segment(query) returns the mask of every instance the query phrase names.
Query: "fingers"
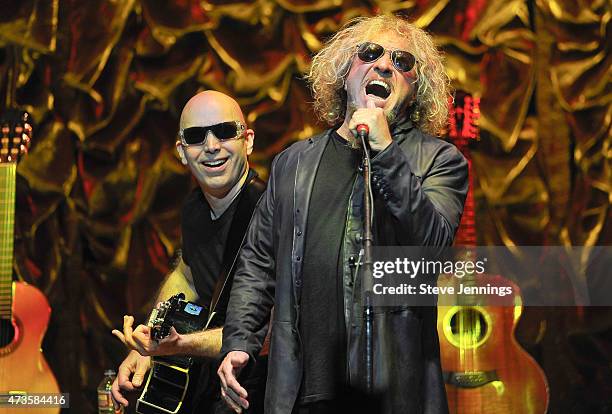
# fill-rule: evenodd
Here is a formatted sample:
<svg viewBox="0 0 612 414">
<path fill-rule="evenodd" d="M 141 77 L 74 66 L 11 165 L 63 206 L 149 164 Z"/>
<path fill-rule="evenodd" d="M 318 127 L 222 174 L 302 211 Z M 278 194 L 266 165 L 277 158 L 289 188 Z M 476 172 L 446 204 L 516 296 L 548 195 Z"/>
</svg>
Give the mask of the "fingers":
<svg viewBox="0 0 612 414">
<path fill-rule="evenodd" d="M 362 124 L 366 124 L 370 129 L 375 127 L 378 123 L 380 121 L 384 119 L 386 123 L 384 112 L 381 108 L 376 108 L 371 100 L 368 100 L 367 107 L 358 109 L 354 112 L 349 122 L 349 129 L 355 129 L 357 125 Z"/>
<path fill-rule="evenodd" d="M 246 390 L 239 383 L 236 378 L 236 376 L 245 365 L 247 364 L 249 357 L 245 352 L 239 351 L 235 351 L 228 353 L 218 369 L 218 373 L 222 386 L 221 395 L 227 403 L 235 412 L 242 412 L 241 406 L 248 409 L 249 404 L 247 400 L 248 394 Z"/>
<path fill-rule="evenodd" d="M 133 328 L 132 328 L 134 320 L 133 316 L 127 315 L 124 316 L 123 333 L 127 342 L 130 343 L 132 340 Z"/>
<path fill-rule="evenodd" d="M 123 342 L 125 346 L 140 353 L 141 355 L 146 356 L 151 355 L 151 352 L 155 350 L 151 340 L 150 339 L 150 328 L 144 325 L 139 325 L 133 330 L 134 317 L 129 315 L 124 316 L 123 332 L 115 329 L 111 333 Z"/>
<path fill-rule="evenodd" d="M 227 377 L 226 375 L 226 379 L 227 387 L 225 388 L 230 388 L 234 390 L 238 395 L 238 396 L 246 401 L 246 399 L 248 396 L 247 390 L 243 388 L 233 375 L 232 373 L 231 376 Z"/>
<path fill-rule="evenodd" d="M 124 315 L 124 332 L 122 332 L 116 329 L 113 329 L 111 333 L 115 336 L 123 343 L 128 347 L 130 347 L 127 336 L 126 331 L 126 323 L 129 327 L 128 334 L 131 335 L 131 323 L 133 323 L 133 318 L 127 315 Z M 132 318 L 132 322 L 129 322 L 128 318 Z"/>
<path fill-rule="evenodd" d="M 123 334 L 123 333 L 118 330 L 114 329 L 111 333 L 119 339 L 124 345 L 128 346 L 128 345 Z"/>
<path fill-rule="evenodd" d="M 222 387 L 221 389 L 221 393 L 222 397 L 228 406 L 235 412 L 239 414 L 242 413 L 242 408 L 236 403 L 235 403 L 233 399 L 228 396 L 226 391 L 227 390 Z"/>
<path fill-rule="evenodd" d="M 129 377 L 135 372 L 138 358 L 143 358 L 135 351 L 131 351 L 119 367 L 118 370 L 117 377 L 118 387 L 123 390 L 132 391 L 135 389 Z"/>
<path fill-rule="evenodd" d="M 248 400 L 242 397 L 238 394 L 231 388 L 221 385 L 221 395 L 224 400 L 229 407 L 237 413 L 241 413 L 243 409 L 248 409 L 249 405 Z"/>
<path fill-rule="evenodd" d="M 124 316 L 123 333 L 118 330 L 113 330 L 112 333 L 114 335 L 120 340 L 129 348 L 136 350 L 138 350 L 138 346 L 134 342 L 132 336 L 133 331 L 132 327 L 134 320 L 133 316 L 125 315 Z"/>
<path fill-rule="evenodd" d="M 116 408 L 118 408 L 117 404 L 120 404 L 126 407 L 130 404 L 129 403 L 127 399 L 121 394 L 118 381 L 118 376 L 114 381 L 111 388 L 111 395 L 113 400 L 113 404 L 116 410 Z"/>
<path fill-rule="evenodd" d="M 111 393 L 115 407 L 118 408 L 115 403 L 116 402 L 122 405 L 127 407 L 129 403 L 125 396 L 121 393 L 121 389 L 133 392 L 134 388 L 129 380 L 129 376 L 132 372 L 131 367 L 132 363 L 130 355 L 129 355 L 120 366 L 118 370 L 118 374 L 112 385 L 111 389 Z"/>
<path fill-rule="evenodd" d="M 132 338 L 133 342 L 137 347 L 139 351 L 142 355 L 147 355 L 156 348 L 150 338 L 149 332 L 149 328 L 143 325 L 139 325 L 132 333 Z"/>
<path fill-rule="evenodd" d="M 129 402 L 121 392 L 123 390 L 131 392 L 137 390 L 142 384 L 144 380 L 144 377 L 150 367 L 150 358 L 142 356 L 135 351 L 130 352 L 130 353 L 119 367 L 117 377 L 113 383 L 111 389 L 111 394 L 116 408 L 118 408 L 115 403 L 117 403 L 127 407 Z M 132 376 L 131 381 L 130 376 Z"/>
<path fill-rule="evenodd" d="M 243 363 L 240 361 L 233 360 L 231 352 L 224 360 L 219 369 L 219 373 L 221 380 L 222 384 L 227 388 L 231 388 L 241 397 L 246 399 L 248 396 L 247 390 L 243 388 L 237 380 L 236 377 L 240 371 L 246 364 L 246 362 Z"/>
<path fill-rule="evenodd" d="M 139 356 L 136 362 L 136 368 L 134 374 L 132 378 L 132 384 L 136 387 L 140 387 L 142 384 L 145 376 L 150 367 L 150 357 L 145 357 Z"/>
<path fill-rule="evenodd" d="M 349 128 L 354 131 L 355 136 L 357 136 L 357 132 L 356 129 L 358 125 L 362 124 L 366 125 L 369 129 L 376 124 L 375 119 L 376 114 L 371 111 L 372 109 L 376 109 L 376 106 L 373 100 L 366 98 L 366 109 L 359 109 L 354 113 L 352 118 L 349 124 Z"/>
<path fill-rule="evenodd" d="M 132 328 L 133 322 L 133 317 L 125 315 L 123 332 L 114 329 L 112 333 L 128 347 L 143 356 L 167 355 L 177 352 L 176 345 L 182 336 L 172 327 L 170 331 L 170 335 L 159 342 L 155 340 L 151 339 L 151 328 L 145 325 L 139 325 L 134 329 Z"/>
<path fill-rule="evenodd" d="M 371 149 L 379 152 L 391 144 L 392 140 L 386 116 L 383 109 L 376 106 L 374 100 L 368 99 L 366 108 L 358 108 L 353 114 L 349 122 L 348 126 L 352 133 L 357 137 L 357 133 L 356 129 L 358 124 L 364 124 L 368 126 L 369 132 L 368 138 Z"/>
<path fill-rule="evenodd" d="M 217 373 L 220 379 L 222 390 L 225 388 L 227 388 L 227 383 L 225 377 L 225 373 L 223 370 L 224 364 L 226 363 L 227 357 L 222 361 L 222 362 L 219 367 Z"/>
<path fill-rule="evenodd" d="M 132 335 L 136 335 L 136 334 L 150 338 L 151 334 L 151 328 L 145 325 L 141 324 L 137 326 Z"/>
</svg>

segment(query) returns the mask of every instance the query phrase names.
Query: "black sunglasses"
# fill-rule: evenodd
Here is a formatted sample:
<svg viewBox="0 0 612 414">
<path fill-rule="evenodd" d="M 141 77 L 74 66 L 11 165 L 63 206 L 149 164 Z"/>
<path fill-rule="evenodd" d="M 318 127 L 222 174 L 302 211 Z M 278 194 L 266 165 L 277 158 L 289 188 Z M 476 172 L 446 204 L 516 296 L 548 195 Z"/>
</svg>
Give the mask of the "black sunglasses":
<svg viewBox="0 0 612 414">
<path fill-rule="evenodd" d="M 358 44 L 357 55 L 359 59 L 366 63 L 370 63 L 375 61 L 382 57 L 386 51 L 384 47 L 376 43 L 370 42 L 366 42 L 359 45 Z M 390 54 L 393 65 L 401 72 L 409 72 L 415 66 L 416 60 L 412 54 L 406 51 L 400 50 L 391 50 Z"/>
<path fill-rule="evenodd" d="M 179 131 L 179 136 L 183 146 L 198 145 L 203 145 L 206 141 L 209 132 L 212 132 L 217 139 L 222 142 L 234 139 L 240 138 L 246 128 L 240 121 L 229 121 L 207 126 L 198 126 L 186 128 Z"/>
</svg>

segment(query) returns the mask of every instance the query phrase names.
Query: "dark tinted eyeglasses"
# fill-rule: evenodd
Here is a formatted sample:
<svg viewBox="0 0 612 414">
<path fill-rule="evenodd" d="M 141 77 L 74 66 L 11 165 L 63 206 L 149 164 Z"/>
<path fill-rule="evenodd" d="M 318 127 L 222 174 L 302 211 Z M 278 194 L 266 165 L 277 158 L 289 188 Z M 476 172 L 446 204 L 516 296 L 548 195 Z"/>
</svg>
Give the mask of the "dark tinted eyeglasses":
<svg viewBox="0 0 612 414">
<path fill-rule="evenodd" d="M 208 126 L 198 126 L 186 128 L 179 131 L 179 136 L 183 146 L 199 145 L 203 145 L 206 141 L 209 132 L 212 132 L 216 138 L 221 142 L 240 138 L 245 130 L 245 126 L 239 121 L 228 121 Z"/>
<path fill-rule="evenodd" d="M 384 47 L 376 43 L 370 42 L 366 42 L 359 45 L 358 44 L 357 55 L 359 59 L 366 63 L 370 63 L 375 61 L 382 57 L 386 51 Z M 401 50 L 389 50 L 393 65 L 401 72 L 409 72 L 414 66 L 416 62 L 415 58 L 411 53 Z"/>
</svg>

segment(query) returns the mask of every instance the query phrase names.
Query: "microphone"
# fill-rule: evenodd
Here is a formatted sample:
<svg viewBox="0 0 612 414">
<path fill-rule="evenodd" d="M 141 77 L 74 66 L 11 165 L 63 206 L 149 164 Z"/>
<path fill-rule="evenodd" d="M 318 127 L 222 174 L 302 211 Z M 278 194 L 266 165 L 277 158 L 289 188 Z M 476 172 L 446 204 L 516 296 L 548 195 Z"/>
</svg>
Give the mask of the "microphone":
<svg viewBox="0 0 612 414">
<path fill-rule="evenodd" d="M 358 124 L 356 128 L 358 135 L 360 139 L 360 143 L 359 143 L 362 147 L 364 151 L 369 152 L 370 148 L 370 145 L 368 137 L 369 137 L 369 129 L 368 125 L 364 124 Z"/>
<path fill-rule="evenodd" d="M 364 124 L 358 124 L 356 128 L 357 131 L 360 138 L 362 138 L 367 141 L 369 133 L 369 129 L 368 125 Z"/>
</svg>

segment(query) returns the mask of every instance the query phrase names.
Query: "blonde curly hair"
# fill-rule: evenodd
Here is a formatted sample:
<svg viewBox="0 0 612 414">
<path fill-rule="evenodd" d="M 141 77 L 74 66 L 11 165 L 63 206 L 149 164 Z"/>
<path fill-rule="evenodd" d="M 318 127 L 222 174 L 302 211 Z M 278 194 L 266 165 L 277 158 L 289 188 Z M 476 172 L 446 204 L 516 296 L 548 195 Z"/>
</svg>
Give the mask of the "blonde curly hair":
<svg viewBox="0 0 612 414">
<path fill-rule="evenodd" d="M 448 99 L 450 95 L 450 81 L 444 69 L 442 54 L 436 47 L 431 36 L 404 19 L 393 15 L 380 15 L 372 17 L 362 17 L 351 20 L 327 42 L 325 46 L 314 56 L 310 70 L 305 77 L 310 84 L 314 95 L 314 108 L 317 115 L 331 126 L 341 123 L 345 116 L 347 100 L 344 84 L 355 55 L 357 45 L 366 41 L 375 41 L 377 34 L 390 32 L 394 30 L 412 46 L 407 50 L 414 55 L 417 61 L 416 66 L 417 84 L 415 101 L 408 109 L 411 118 L 418 128 L 433 135 L 438 134 L 447 125 L 448 107 Z"/>
</svg>

